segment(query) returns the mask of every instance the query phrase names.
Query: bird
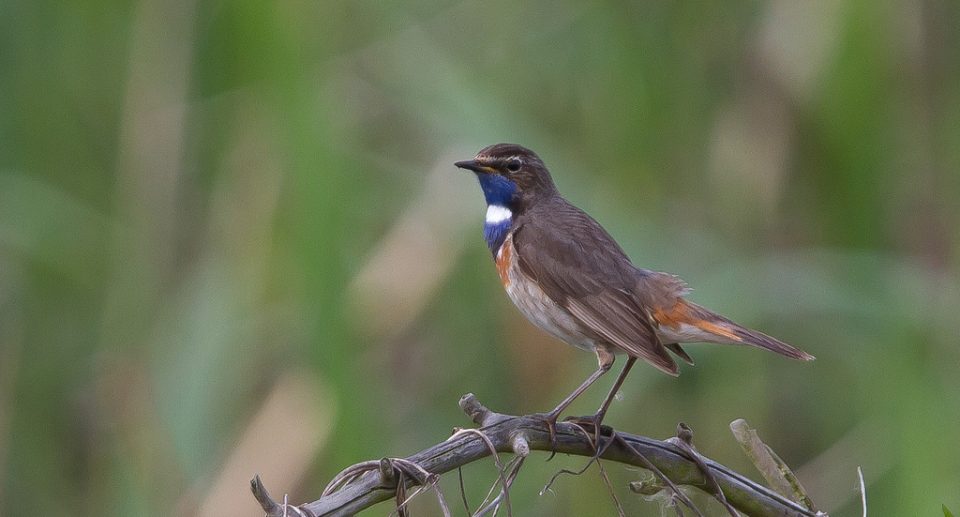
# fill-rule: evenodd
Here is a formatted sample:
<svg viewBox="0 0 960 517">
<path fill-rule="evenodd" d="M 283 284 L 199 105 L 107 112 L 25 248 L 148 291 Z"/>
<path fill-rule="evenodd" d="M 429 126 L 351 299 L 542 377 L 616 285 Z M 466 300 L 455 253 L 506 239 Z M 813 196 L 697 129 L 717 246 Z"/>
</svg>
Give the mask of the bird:
<svg viewBox="0 0 960 517">
<path fill-rule="evenodd" d="M 596 414 L 576 420 L 595 426 L 597 434 L 608 407 L 638 358 L 667 374 L 677 377 L 679 369 L 671 353 L 692 366 L 693 360 L 680 345 L 695 342 L 752 346 L 805 362 L 815 357 L 773 337 L 741 325 L 687 299 L 690 289 L 677 275 L 636 267 L 621 247 L 597 221 L 562 197 L 542 159 L 534 152 L 517 144 L 501 143 L 482 148 L 472 159 L 454 162 L 456 167 L 475 173 L 487 204 L 483 235 L 495 263 L 498 276 L 512 302 L 529 321 L 561 341 L 596 355 L 598 368 L 550 412 L 537 414 L 548 422 L 552 438 L 558 418 L 572 402 L 612 368 L 617 355 L 627 355 L 627 361 Z"/>
</svg>

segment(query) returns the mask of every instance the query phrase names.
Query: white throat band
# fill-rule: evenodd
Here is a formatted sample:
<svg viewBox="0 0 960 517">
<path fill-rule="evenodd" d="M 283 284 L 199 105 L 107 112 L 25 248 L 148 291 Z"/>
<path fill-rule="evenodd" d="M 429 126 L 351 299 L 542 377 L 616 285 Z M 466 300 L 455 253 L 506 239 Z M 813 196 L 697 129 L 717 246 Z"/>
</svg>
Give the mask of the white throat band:
<svg viewBox="0 0 960 517">
<path fill-rule="evenodd" d="M 511 219 L 512 213 L 508 208 L 498 205 L 489 205 L 486 214 L 485 222 L 489 224 L 497 224 Z"/>
</svg>

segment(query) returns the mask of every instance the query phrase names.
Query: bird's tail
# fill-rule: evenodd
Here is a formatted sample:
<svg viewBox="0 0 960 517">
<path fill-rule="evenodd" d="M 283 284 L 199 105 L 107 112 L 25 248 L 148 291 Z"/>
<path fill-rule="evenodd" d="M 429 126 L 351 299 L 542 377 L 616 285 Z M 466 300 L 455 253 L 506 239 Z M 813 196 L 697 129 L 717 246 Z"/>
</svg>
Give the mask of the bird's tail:
<svg viewBox="0 0 960 517">
<path fill-rule="evenodd" d="M 814 356 L 768 335 L 742 326 L 728 319 L 691 302 L 684 300 L 684 303 L 688 305 L 688 311 L 695 316 L 692 323 L 701 330 L 716 337 L 715 342 L 749 345 L 768 350 L 793 359 L 808 361 L 815 360 Z"/>
<path fill-rule="evenodd" d="M 741 326 L 735 323 L 730 322 L 731 329 L 745 344 L 765 349 L 793 359 L 808 361 L 815 360 L 814 356 L 800 349 L 760 332 L 747 328 Z"/>
</svg>

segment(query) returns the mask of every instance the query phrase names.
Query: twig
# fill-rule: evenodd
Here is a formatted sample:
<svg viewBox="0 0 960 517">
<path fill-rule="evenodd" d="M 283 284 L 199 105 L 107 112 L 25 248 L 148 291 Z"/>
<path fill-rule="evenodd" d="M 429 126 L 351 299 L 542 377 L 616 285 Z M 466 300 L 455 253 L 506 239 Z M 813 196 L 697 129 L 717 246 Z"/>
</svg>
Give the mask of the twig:
<svg viewBox="0 0 960 517">
<path fill-rule="evenodd" d="M 692 510 L 699 517 L 704 517 L 702 513 L 699 509 L 685 493 L 681 491 L 671 479 L 656 465 L 630 443 L 626 441 L 625 437 L 615 432 L 614 437 L 620 441 L 633 452 L 641 462 L 643 467 L 651 471 L 667 485 L 681 502 Z M 702 468 L 694 462 L 697 469 L 699 470 Z M 704 487 L 698 486 L 702 489 Z"/>
<path fill-rule="evenodd" d="M 480 430 L 472 429 L 463 429 L 456 432 L 453 436 L 460 434 L 473 434 L 483 441 L 494 458 L 502 488 L 503 499 L 507 507 L 508 516 L 512 517 L 512 509 L 509 497 L 509 486 L 504 474 L 504 466 L 494 445 Z"/>
<path fill-rule="evenodd" d="M 730 505 L 717 482 L 704 462 L 703 458 L 693 445 L 692 441 L 693 435 L 692 429 L 682 422 L 678 424 L 676 437 L 668 439 L 667 441 L 676 445 L 682 449 L 697 465 L 703 474 L 706 482 L 708 492 L 716 498 L 732 517 L 738 517 L 736 510 Z"/>
<path fill-rule="evenodd" d="M 381 469 L 369 468 L 370 462 L 364 462 L 359 470 L 348 469 L 350 480 L 317 500 L 297 507 L 309 515 L 319 516 L 352 514 L 395 496 L 399 486 L 423 485 L 423 481 L 408 475 L 391 477 L 382 475 Z M 617 432 L 618 439 L 598 456 L 603 459 L 641 467 L 647 466 L 638 455 L 643 456 L 674 484 L 705 488 L 703 476 L 696 463 L 675 445 L 654 439 Z M 514 452 L 518 446 L 525 452 L 532 450 L 549 451 L 551 447 L 549 430 L 543 420 L 534 416 L 509 416 L 489 411 L 470 394 L 461 398 L 460 407 L 481 427 L 481 431 L 498 452 Z M 739 474 L 707 458 L 701 458 L 730 503 L 740 512 L 750 516 L 794 516 L 815 517 L 814 512 Z M 423 472 L 439 475 L 491 455 L 487 444 L 472 433 L 463 433 L 406 458 L 405 462 L 417 465 Z M 593 444 L 569 424 L 561 422 L 556 425 L 555 450 L 560 453 L 591 457 L 596 453 Z M 270 498 L 259 479 L 255 478 L 251 484 L 255 496 L 268 517 L 282 517 L 282 507 Z M 523 440 L 518 445 L 516 436 L 522 436 Z"/>
<path fill-rule="evenodd" d="M 867 504 L 865 486 L 862 469 L 859 465 L 857 469 L 858 476 L 862 507 L 862 517 L 867 517 Z"/>
<path fill-rule="evenodd" d="M 781 494 L 801 503 L 810 511 L 817 512 L 817 508 L 794 473 L 778 455 L 760 439 L 755 430 L 749 427 L 746 421 L 741 418 L 730 423 L 730 429 L 744 451 L 767 482 Z"/>
<path fill-rule="evenodd" d="M 615 506 L 619 517 L 625 517 L 625 512 L 623 507 L 608 476 L 605 468 L 602 462 L 597 461 L 597 465 L 602 479 Z"/>
<path fill-rule="evenodd" d="M 469 503 L 467 499 L 466 491 L 464 482 L 463 477 L 462 466 L 457 468 L 460 493 L 462 502 L 466 511 L 466 515 L 472 515 Z"/>
<path fill-rule="evenodd" d="M 493 509 L 493 515 L 495 516 L 500 507 L 501 500 L 504 500 L 505 495 L 505 491 L 501 490 L 499 494 L 491 501 L 484 506 L 483 506 L 474 514 L 474 517 L 481 517 Z M 510 472 L 507 477 L 507 487 L 511 486 L 517 475 L 525 459 L 525 456 L 517 456 L 507 464 L 510 468 Z M 491 488 L 495 488 L 495 485 Z"/>
</svg>

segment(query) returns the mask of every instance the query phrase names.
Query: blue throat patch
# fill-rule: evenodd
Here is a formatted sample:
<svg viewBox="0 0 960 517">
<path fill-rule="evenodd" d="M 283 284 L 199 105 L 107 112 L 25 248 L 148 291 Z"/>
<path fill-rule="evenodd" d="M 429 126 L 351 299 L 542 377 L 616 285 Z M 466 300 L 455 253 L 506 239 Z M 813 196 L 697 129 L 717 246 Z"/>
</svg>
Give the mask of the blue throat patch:
<svg viewBox="0 0 960 517">
<path fill-rule="evenodd" d="M 483 230 L 484 236 L 489 248 L 495 257 L 508 234 L 513 220 L 509 218 L 501 222 L 497 223 L 485 223 Z"/>
<path fill-rule="evenodd" d="M 479 173 L 477 177 L 482 189 L 488 206 L 499 206 L 509 210 L 517 190 L 516 184 L 505 177 L 495 174 L 487 174 Z M 493 222 L 485 222 L 483 231 L 485 239 L 491 252 L 495 256 L 506 238 L 512 225 L 512 216 L 501 221 Z"/>
<path fill-rule="evenodd" d="M 488 205 L 498 205 L 506 207 L 510 207 L 514 196 L 517 190 L 517 185 L 512 181 L 498 174 L 477 173 L 477 177 L 483 191 L 486 201 Z"/>
</svg>

